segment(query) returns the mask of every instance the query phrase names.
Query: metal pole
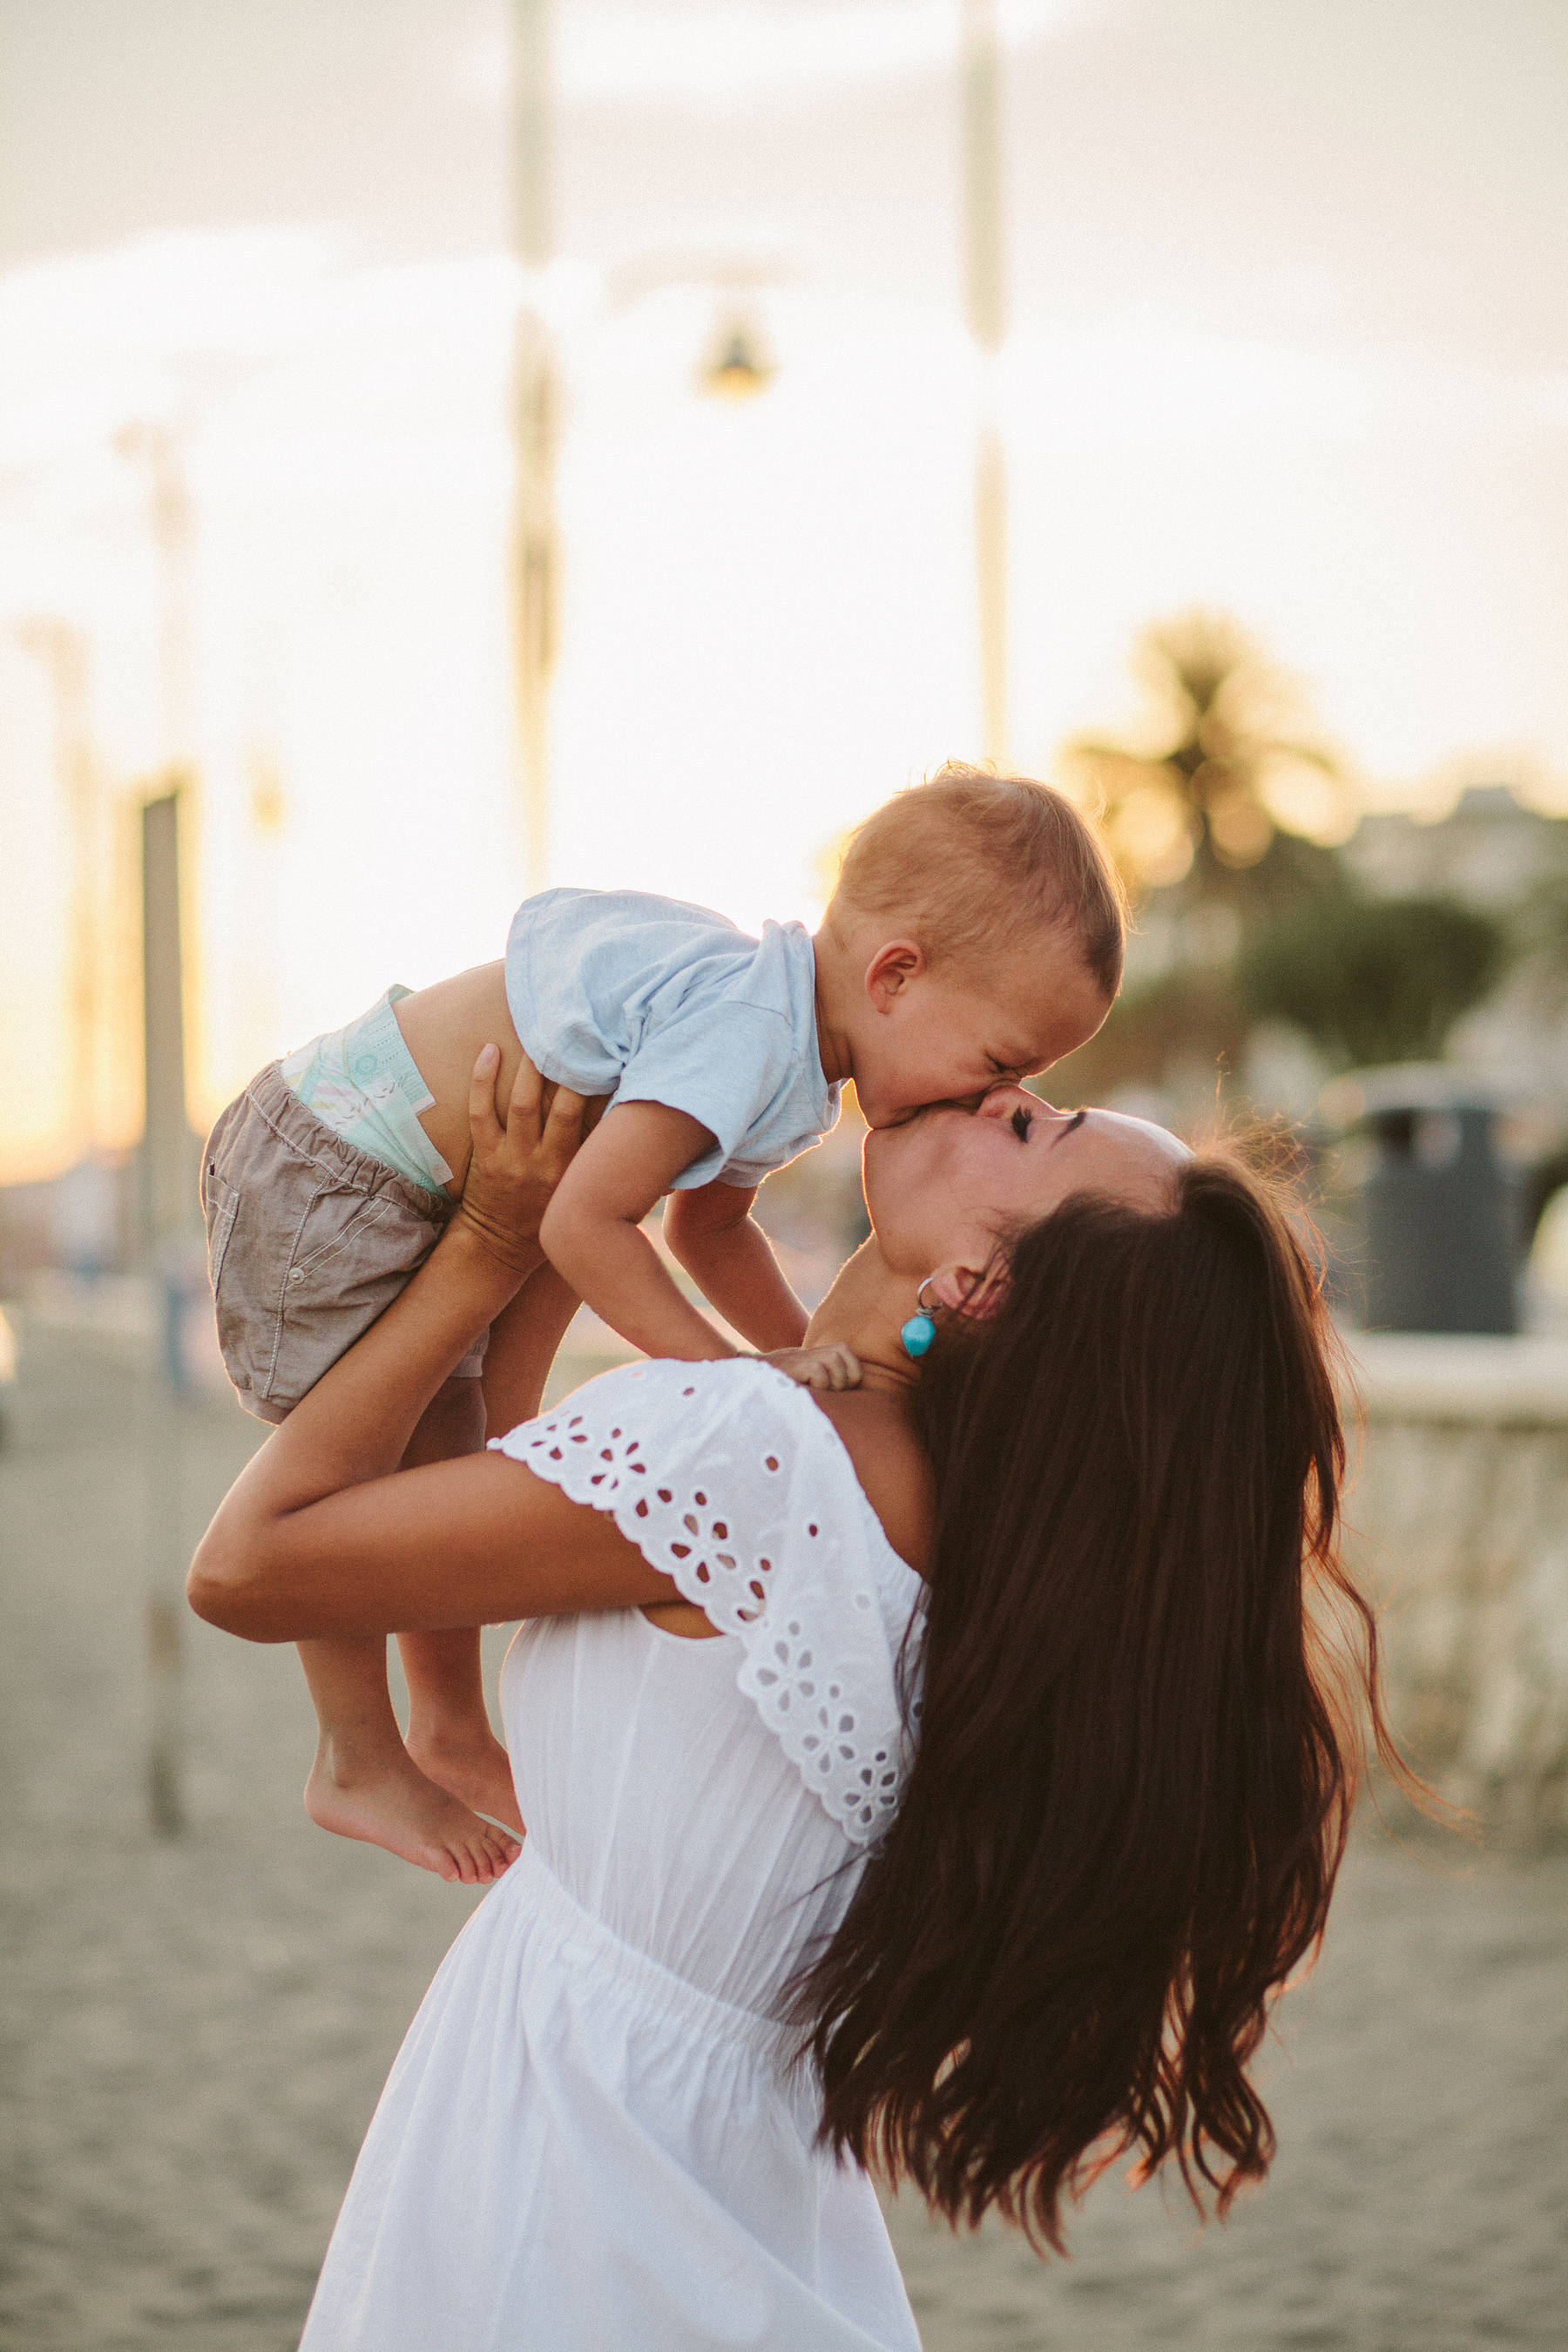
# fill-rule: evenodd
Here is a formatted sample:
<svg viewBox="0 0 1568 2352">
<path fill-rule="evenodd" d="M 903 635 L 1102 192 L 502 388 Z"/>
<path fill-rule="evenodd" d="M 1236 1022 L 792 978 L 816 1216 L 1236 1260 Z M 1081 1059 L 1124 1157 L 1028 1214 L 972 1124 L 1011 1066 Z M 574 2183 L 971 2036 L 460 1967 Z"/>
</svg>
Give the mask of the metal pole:
<svg viewBox="0 0 1568 2352">
<path fill-rule="evenodd" d="M 980 355 L 982 377 L 974 460 L 974 537 L 983 738 L 986 756 L 1005 766 L 1008 753 L 1006 471 L 997 406 L 996 367 L 1007 326 L 1001 172 L 1001 61 L 995 0 L 963 0 L 963 137 L 964 194 L 964 297 L 966 320 Z"/>
<path fill-rule="evenodd" d="M 176 1835 L 184 1826 L 181 1560 L 183 1507 L 181 1406 L 187 1385 L 183 1344 L 183 1246 L 191 1227 L 191 1155 L 185 1098 L 179 875 L 179 792 L 176 788 L 145 803 L 142 814 L 142 945 L 145 1117 L 142 1147 L 142 1223 L 160 1307 L 160 1376 L 148 1381 L 147 1464 L 150 1491 L 147 1527 L 146 1617 L 150 1696 L 146 1791 L 153 1827 L 161 1835 Z"/>
<path fill-rule="evenodd" d="M 545 887 L 549 862 L 549 688 L 558 636 L 559 562 L 554 496 L 558 411 L 556 374 L 548 329 L 532 299 L 526 296 L 519 307 L 514 336 L 511 393 L 514 478 L 511 559 L 515 697 L 527 873 L 531 890 Z M 511 0 L 513 90 L 511 137 L 513 245 L 518 259 L 529 272 L 541 271 L 551 258 L 552 245 L 551 78 L 551 0 Z"/>
<path fill-rule="evenodd" d="M 181 793 L 177 787 L 147 801 L 142 807 L 143 1018 L 145 1063 L 144 1212 L 146 1235 L 154 1251 L 180 1236 L 189 1223 L 188 1182 L 190 1173 L 184 1065 L 179 877 L 179 817 Z"/>
<path fill-rule="evenodd" d="M 142 419 L 114 436 L 121 454 L 147 467 L 159 582 L 157 666 L 164 788 L 142 805 L 142 835 L 144 1119 L 141 1159 L 142 1232 L 159 1306 L 160 1373 L 146 1382 L 148 1481 L 146 1601 L 150 1698 L 147 1789 L 152 1826 L 159 1834 L 176 1835 L 184 1826 L 183 1787 L 183 1407 L 189 1386 L 184 1348 L 184 1310 L 191 1278 L 195 1216 L 194 1157 L 186 1111 L 180 873 L 183 828 L 187 850 L 196 800 L 195 673 L 192 588 L 195 529 L 185 464 L 185 425 Z"/>
<path fill-rule="evenodd" d="M 163 796 L 178 793 L 179 821 L 168 817 L 169 838 L 176 842 L 188 880 L 195 869 L 201 810 L 196 755 L 197 709 L 193 589 L 196 520 L 186 472 L 191 424 L 143 419 L 126 425 L 114 437 L 121 455 L 145 466 L 150 499 L 149 513 L 158 575 L 156 669 Z M 184 1139 L 184 1079 L 183 1038 L 179 1056 L 181 1133 Z M 185 1197 L 181 1223 L 188 1230 L 193 1203 Z M 181 942 L 174 933 L 166 951 L 178 957 Z"/>
</svg>

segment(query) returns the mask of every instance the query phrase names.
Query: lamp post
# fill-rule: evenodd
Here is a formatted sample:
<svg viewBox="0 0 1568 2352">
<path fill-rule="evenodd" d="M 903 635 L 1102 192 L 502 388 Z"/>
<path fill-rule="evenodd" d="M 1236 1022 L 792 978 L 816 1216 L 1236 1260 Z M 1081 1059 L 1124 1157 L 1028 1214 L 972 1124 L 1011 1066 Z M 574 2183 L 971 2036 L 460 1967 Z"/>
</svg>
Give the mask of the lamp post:
<svg viewBox="0 0 1568 2352">
<path fill-rule="evenodd" d="M 983 744 L 986 757 L 1005 766 L 1008 744 L 1006 473 L 998 405 L 998 357 L 1007 331 L 1001 170 L 1001 61 L 995 0 L 963 0 L 962 84 L 963 196 L 963 273 L 965 318 L 981 362 L 974 454 L 973 517 Z"/>
<path fill-rule="evenodd" d="M 145 984 L 144 1076 L 146 1108 L 142 1150 L 144 1238 L 151 1260 L 167 1285 L 175 1279 L 172 1268 L 192 1234 L 195 1192 L 172 1154 L 190 1159 L 185 1080 L 181 883 L 191 877 L 194 823 L 196 814 L 195 710 L 192 594 L 195 520 L 186 476 L 186 427 L 160 421 L 138 420 L 114 436 L 119 454 L 146 467 L 159 583 L 157 680 L 161 766 L 143 809 L 143 969 Z M 184 1386 L 184 1370 L 171 1354 L 169 1381 L 176 1391 Z"/>
<path fill-rule="evenodd" d="M 143 1440 L 148 1477 L 145 1621 L 149 1680 L 146 1790 L 152 1827 L 161 1836 L 178 1835 L 185 1826 L 184 1793 L 184 1716 L 183 1678 L 184 1464 L 183 1413 L 191 1388 L 184 1343 L 185 1309 L 193 1284 L 193 1220 L 195 1202 L 184 1054 L 184 997 L 179 898 L 181 792 L 175 788 L 148 799 L 141 810 L 145 1116 L 142 1142 L 142 1215 L 159 1310 L 160 1378 L 148 1384 Z"/>
<path fill-rule="evenodd" d="M 558 638 L 559 560 L 554 494 L 558 415 L 557 373 L 549 329 L 535 301 L 526 294 L 519 304 L 514 329 L 510 403 L 514 466 L 510 555 L 514 688 L 527 876 L 531 891 L 542 888 L 547 881 L 550 841 L 549 692 Z M 510 0 L 512 37 L 511 177 L 513 248 L 524 270 L 536 278 L 550 260 L 552 243 L 551 79 L 551 0 Z"/>
<path fill-rule="evenodd" d="M 184 1420 L 191 1386 L 184 1341 L 186 1307 L 197 1285 L 200 1255 L 184 1058 L 184 991 L 180 878 L 189 865 L 189 829 L 195 798 L 195 680 L 191 591 L 195 533 L 182 426 L 138 420 L 115 436 L 120 454 L 146 467 L 159 578 L 157 668 L 162 772 L 142 806 L 141 828 L 144 1110 L 141 1159 L 142 1234 L 159 1309 L 159 1376 L 146 1384 L 143 1443 L 148 1478 L 145 1616 L 149 1680 L 146 1790 L 152 1827 L 161 1836 L 179 1835 L 185 1826 L 183 1645 L 185 1463 Z"/>
<path fill-rule="evenodd" d="M 531 890 L 548 881 L 551 826 L 550 686 L 559 644 L 561 551 L 555 504 L 555 473 L 560 431 L 560 371 L 552 333 L 534 291 L 554 252 L 552 0 L 509 0 L 511 37 L 510 195 L 512 250 L 526 278 L 513 328 L 510 409 L 513 479 L 510 551 L 512 669 L 526 871 Z M 616 310 L 658 286 L 697 281 L 731 288 L 764 283 L 776 270 L 731 257 L 690 256 L 622 273 L 623 284 L 609 289 L 608 308 Z M 728 320 L 719 346 L 699 371 L 701 389 L 723 398 L 744 399 L 765 388 L 774 370 L 750 320 L 737 314 Z"/>
</svg>

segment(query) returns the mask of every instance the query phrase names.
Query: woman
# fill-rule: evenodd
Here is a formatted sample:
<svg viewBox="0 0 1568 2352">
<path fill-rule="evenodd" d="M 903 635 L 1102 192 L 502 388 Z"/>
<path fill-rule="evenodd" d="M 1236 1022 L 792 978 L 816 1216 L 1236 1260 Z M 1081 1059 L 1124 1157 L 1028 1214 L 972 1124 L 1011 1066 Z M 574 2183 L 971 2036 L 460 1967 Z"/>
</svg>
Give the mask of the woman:
<svg viewBox="0 0 1568 2352">
<path fill-rule="evenodd" d="M 1132 1119 L 1055 1112 L 1016 1087 L 868 1137 L 864 1169 L 873 1231 L 812 1320 L 813 1341 L 844 1340 L 865 1366 L 858 1391 L 815 1396 L 752 1360 L 638 1365 L 605 1376 L 485 1455 L 392 1475 L 427 1398 L 539 1258 L 532 1235 L 581 1119 L 564 1094 L 542 1123 L 538 1081 L 525 1069 L 501 1130 L 483 1056 L 474 1091 L 475 1160 L 461 1213 L 417 1279 L 258 1454 L 219 1510 L 191 1571 L 197 1611 L 250 1639 L 276 1640 L 528 1618 L 502 1674 L 502 1706 L 528 1843 L 448 1954 L 395 2066 L 346 2198 L 304 2338 L 310 2352 L 751 2345 L 826 2352 L 919 2343 L 863 2165 L 908 2175 L 944 2214 L 974 2221 L 992 2204 L 1059 2244 L 1060 2199 L 1124 2148 L 1230 2195 L 1270 2160 L 1268 2118 L 1244 2074 L 1274 1995 L 1321 1932 L 1352 1796 L 1357 1745 L 1314 1622 L 1349 1621 L 1380 1741 L 1371 1624 L 1333 1550 L 1342 1451 L 1318 1291 L 1284 1218 L 1254 1179 Z"/>
</svg>

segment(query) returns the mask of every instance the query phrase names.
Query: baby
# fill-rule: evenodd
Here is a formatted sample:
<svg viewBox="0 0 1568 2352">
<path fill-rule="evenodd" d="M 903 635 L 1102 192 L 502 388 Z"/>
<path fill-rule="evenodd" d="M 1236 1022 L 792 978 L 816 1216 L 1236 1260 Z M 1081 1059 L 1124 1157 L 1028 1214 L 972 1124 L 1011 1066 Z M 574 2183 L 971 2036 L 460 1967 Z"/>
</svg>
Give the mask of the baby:
<svg viewBox="0 0 1568 2352">
<path fill-rule="evenodd" d="M 206 1147 L 202 1187 L 220 1344 L 242 1403 L 278 1423 L 395 1297 L 429 1252 L 461 1191 L 468 1160 L 469 1079 L 484 1045 L 500 1045 L 502 1101 L 524 1049 L 547 1080 L 610 1102 L 554 1192 L 540 1236 L 547 1260 L 460 1364 L 419 1423 L 405 1466 L 468 1454 L 536 1412 L 552 1359 L 580 1299 L 646 1354 L 698 1360 L 737 1352 L 673 1279 L 641 1225 L 662 1197 L 666 1247 L 731 1327 L 794 1378 L 833 1386 L 859 1377 L 851 1360 L 802 1347 L 807 1320 L 750 1213 L 760 1183 L 833 1127 L 846 1080 L 872 1127 L 1041 1071 L 1095 1034 L 1120 984 L 1123 926 L 1118 886 L 1086 824 L 1066 799 L 1040 784 L 952 765 L 881 807 L 853 835 L 820 930 L 766 923 L 759 941 L 704 908 L 633 892 L 556 889 L 523 902 L 501 960 L 415 993 L 395 987 L 363 1018 L 266 1068 L 220 1116 Z M 381 1640 L 319 1639 L 300 1645 L 321 1732 L 305 1801 L 313 1820 L 457 1880 L 493 1878 L 516 1849 L 486 1815 L 521 1830 L 506 1757 L 485 1712 L 477 1632 L 400 1635 L 411 1704 L 406 1743 L 392 1709 Z"/>
</svg>

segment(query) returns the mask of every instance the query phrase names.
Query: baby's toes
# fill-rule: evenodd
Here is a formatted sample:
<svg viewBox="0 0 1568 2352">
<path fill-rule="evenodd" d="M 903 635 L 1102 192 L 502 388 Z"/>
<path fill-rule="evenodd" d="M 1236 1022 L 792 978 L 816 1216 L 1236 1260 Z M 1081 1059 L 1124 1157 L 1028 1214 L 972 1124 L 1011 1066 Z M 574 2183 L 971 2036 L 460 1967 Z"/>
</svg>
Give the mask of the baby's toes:
<svg viewBox="0 0 1568 2352">
<path fill-rule="evenodd" d="M 492 1848 L 488 1834 L 477 1834 L 472 1839 L 466 1854 L 468 1882 L 473 1884 L 487 1884 L 494 1874 Z"/>
<path fill-rule="evenodd" d="M 502 1828 L 490 1831 L 489 1842 L 492 1852 L 499 1859 L 501 1867 L 509 1866 L 521 1852 L 521 1843 L 513 1834 Z"/>
</svg>

